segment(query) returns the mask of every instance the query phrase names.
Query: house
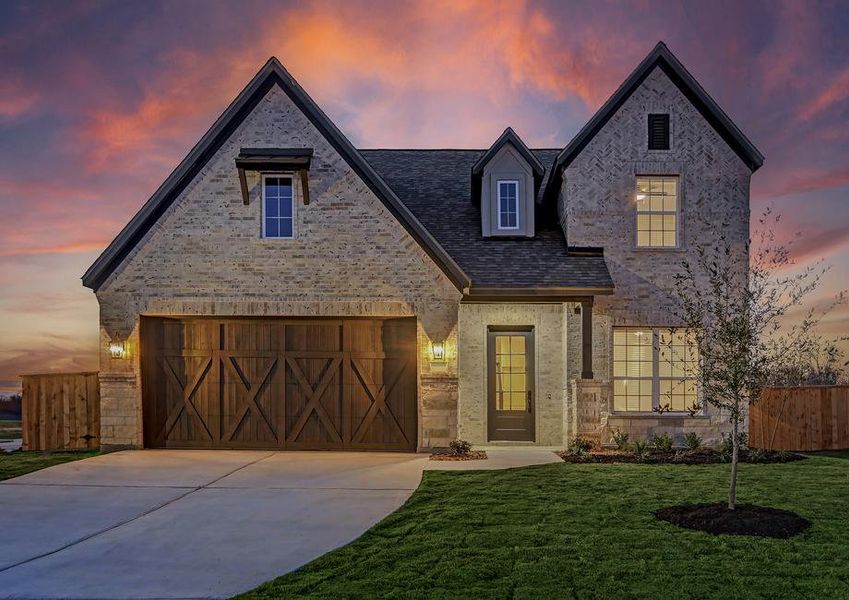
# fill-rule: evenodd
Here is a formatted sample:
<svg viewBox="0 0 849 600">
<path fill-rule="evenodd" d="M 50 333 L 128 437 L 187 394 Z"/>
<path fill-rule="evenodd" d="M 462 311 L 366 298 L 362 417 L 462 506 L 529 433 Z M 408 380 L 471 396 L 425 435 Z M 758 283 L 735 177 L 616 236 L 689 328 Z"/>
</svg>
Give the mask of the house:
<svg viewBox="0 0 849 600">
<path fill-rule="evenodd" d="M 745 253 L 749 227 L 749 182 L 764 158 L 664 45 L 660 42 L 565 148 L 531 150 L 511 128 L 482 150 L 357 150 L 276 59 L 272 57 L 85 274 L 82 283 L 94 291 L 100 304 L 102 435 L 103 447 L 350 449 L 412 450 L 445 446 L 457 436 L 473 442 L 562 446 L 579 434 L 606 443 L 615 429 L 627 430 L 633 439 L 657 432 L 697 431 L 710 441 L 727 427 L 723 414 L 699 405 L 697 387 L 684 367 L 694 352 L 684 331 L 671 332 L 672 276 L 698 244 L 714 244 L 721 223 L 730 222 L 723 233 Z"/>
</svg>

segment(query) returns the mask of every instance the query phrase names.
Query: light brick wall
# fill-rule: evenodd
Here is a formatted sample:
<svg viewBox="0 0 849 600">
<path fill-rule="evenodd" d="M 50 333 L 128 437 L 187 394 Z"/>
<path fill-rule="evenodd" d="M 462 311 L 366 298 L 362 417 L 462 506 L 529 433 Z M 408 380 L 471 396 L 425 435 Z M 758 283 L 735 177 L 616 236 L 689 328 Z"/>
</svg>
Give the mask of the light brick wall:
<svg viewBox="0 0 849 600">
<path fill-rule="evenodd" d="M 564 304 L 493 304 L 471 303 L 459 305 L 459 436 L 475 444 L 485 444 L 487 440 L 487 326 L 534 326 L 536 389 L 535 399 L 536 441 L 538 445 L 562 445 L 564 438 L 566 387 L 566 317 Z"/>
<path fill-rule="evenodd" d="M 432 378 L 430 363 L 425 357 L 431 339 L 441 340 L 455 336 L 460 293 L 341 157 L 279 88 L 275 87 L 264 98 L 97 293 L 101 312 L 101 371 L 104 445 L 142 445 L 141 395 L 139 378 L 138 327 L 140 314 L 280 316 L 416 316 L 419 324 L 420 397 L 428 400 L 420 406 L 420 443 L 446 444 L 456 429 L 456 365 L 450 363 Z M 261 208 L 257 177 L 251 177 L 251 204 L 243 205 L 234 159 L 241 147 L 313 147 L 315 151 L 309 177 L 311 203 L 305 207 L 296 196 L 296 240 L 261 240 Z M 128 340 L 130 352 L 127 360 L 111 359 L 107 350 L 109 340 Z"/>
<path fill-rule="evenodd" d="M 683 257 L 694 258 L 697 243 L 709 248 L 723 233 L 744 254 L 749 232 L 749 194 L 750 170 L 660 69 L 655 69 L 566 169 L 558 209 L 570 246 L 601 246 L 617 291 L 611 297 L 597 297 L 594 309 L 594 368 L 596 380 L 609 383 L 612 366 L 612 326 L 675 326 L 670 311 L 674 291 L 673 274 L 679 270 Z M 679 175 L 682 216 L 680 222 L 681 248 L 676 250 L 648 250 L 635 248 L 636 230 L 635 187 L 637 174 Z M 615 427 L 628 428 L 640 437 L 666 428 L 678 434 L 685 429 L 696 429 L 714 439 L 727 428 L 727 420 L 711 408 L 706 416 L 696 420 L 654 415 L 624 419 L 610 415 L 612 404 L 609 390 L 599 422 L 604 424 L 602 439 Z M 647 113 L 668 112 L 671 116 L 672 145 L 669 151 L 647 150 Z M 580 377 L 580 322 L 570 330 L 569 380 Z M 571 423 L 572 431 L 581 430 L 579 423 Z M 722 222 L 730 224 L 720 232 Z M 570 324 L 579 317 L 569 316 Z"/>
</svg>

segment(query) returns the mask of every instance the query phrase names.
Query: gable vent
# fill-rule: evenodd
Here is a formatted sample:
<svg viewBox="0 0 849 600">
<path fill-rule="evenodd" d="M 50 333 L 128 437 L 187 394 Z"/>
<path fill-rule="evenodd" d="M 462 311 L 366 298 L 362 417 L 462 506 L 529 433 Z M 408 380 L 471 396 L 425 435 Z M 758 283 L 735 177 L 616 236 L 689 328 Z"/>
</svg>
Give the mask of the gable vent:
<svg viewBox="0 0 849 600">
<path fill-rule="evenodd" d="M 669 114 L 648 114 L 648 150 L 670 150 L 670 127 Z"/>
</svg>

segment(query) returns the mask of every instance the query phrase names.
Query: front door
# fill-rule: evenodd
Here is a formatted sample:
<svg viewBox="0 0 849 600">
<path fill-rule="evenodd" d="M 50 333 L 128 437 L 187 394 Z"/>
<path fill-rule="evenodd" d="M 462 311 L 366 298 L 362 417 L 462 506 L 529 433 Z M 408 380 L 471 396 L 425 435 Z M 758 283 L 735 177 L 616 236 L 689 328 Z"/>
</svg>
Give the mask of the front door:
<svg viewBox="0 0 849 600">
<path fill-rule="evenodd" d="M 502 440 L 511 441 L 535 441 L 534 394 L 534 383 L 535 379 L 534 366 L 533 331 L 529 329 L 523 330 L 497 330 L 491 329 L 488 333 L 488 436 L 490 441 Z"/>
</svg>

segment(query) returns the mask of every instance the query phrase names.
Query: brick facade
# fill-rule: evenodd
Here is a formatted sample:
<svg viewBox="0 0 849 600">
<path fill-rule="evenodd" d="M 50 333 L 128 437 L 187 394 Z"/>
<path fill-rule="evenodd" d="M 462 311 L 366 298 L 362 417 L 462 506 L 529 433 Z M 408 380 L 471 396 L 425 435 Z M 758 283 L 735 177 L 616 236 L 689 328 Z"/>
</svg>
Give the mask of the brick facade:
<svg viewBox="0 0 849 600">
<path fill-rule="evenodd" d="M 603 247 L 616 294 L 594 298 L 592 381 L 581 380 L 581 317 L 574 303 L 461 303 L 462 294 L 283 91 L 273 87 L 100 288 L 102 440 L 104 447 L 140 447 L 143 440 L 138 326 L 142 315 L 292 317 L 335 316 L 416 317 L 418 324 L 419 421 L 418 443 L 421 448 L 444 446 L 459 436 L 479 445 L 487 442 L 486 326 L 533 325 L 536 349 L 536 444 L 563 446 L 578 434 L 605 443 L 616 428 L 628 430 L 634 440 L 665 429 L 677 435 L 694 429 L 713 442 L 728 425 L 712 408 L 703 416 L 616 415 L 612 410 L 612 338 L 614 326 L 671 326 L 672 275 L 700 243 L 715 239 L 720 222 L 732 223 L 724 233 L 743 251 L 748 235 L 750 170 L 660 69 L 655 69 L 566 168 L 558 201 L 558 215 L 569 245 Z M 295 240 L 261 239 L 260 177 L 248 176 L 250 204 L 244 205 L 234 160 L 241 147 L 311 147 L 315 150 L 309 176 L 310 204 L 304 205 L 296 184 Z M 635 177 L 640 174 L 679 175 L 682 247 L 674 250 L 635 249 Z M 670 113 L 673 144 L 669 151 L 647 151 L 646 115 L 651 112 Z M 107 349 L 110 341 L 126 341 L 129 352 L 126 359 L 111 359 Z M 447 353 L 444 363 L 430 362 L 431 342 L 445 340 Z"/>
<path fill-rule="evenodd" d="M 429 339 L 450 339 L 455 333 L 459 292 L 422 249 L 280 88 L 274 86 L 97 293 L 101 318 L 101 380 L 103 388 L 103 418 L 102 441 L 105 446 L 140 446 L 142 442 L 141 395 L 139 380 L 138 331 L 139 315 L 346 316 L 416 316 L 419 324 L 420 372 L 420 397 L 428 399 L 420 405 L 420 443 L 444 445 L 456 434 L 456 367 L 451 364 L 435 376 L 430 374 Z M 261 239 L 261 204 L 253 191 L 249 206 L 243 204 L 234 159 L 241 147 L 313 147 L 315 152 L 309 178 L 311 202 L 305 207 L 296 196 L 297 240 Z M 128 341 L 129 358 L 111 359 L 107 350 L 109 340 Z M 255 177 L 248 183 L 256 187 L 260 179 Z"/>
<path fill-rule="evenodd" d="M 749 183 L 752 172 L 660 68 L 654 70 L 565 170 L 558 210 L 570 246 L 603 246 L 605 259 L 616 287 L 614 296 L 597 296 L 594 309 L 594 382 L 574 386 L 581 402 L 581 389 L 586 387 L 600 414 L 590 411 L 584 423 L 577 423 L 575 429 L 608 442 L 610 433 L 618 427 L 632 432 L 632 440 L 663 430 L 681 437 L 682 431 L 696 429 L 712 442 L 728 428 L 726 419 L 711 407 L 705 415 L 691 419 L 666 415 L 618 416 L 613 413 L 610 381 L 612 372 L 612 327 L 617 326 L 676 326 L 670 311 L 674 297 L 673 274 L 679 270 L 683 257 L 694 258 L 697 243 L 709 249 L 722 223 L 730 224 L 723 232 L 742 254 L 749 235 Z M 680 228 L 681 248 L 657 250 L 636 248 L 636 213 L 634 201 L 637 175 L 679 175 Z M 648 151 L 646 117 L 654 112 L 671 114 L 672 145 L 669 151 Z M 580 353 L 579 338 L 570 338 L 570 348 Z M 580 374 L 570 359 L 570 382 Z"/>
</svg>

